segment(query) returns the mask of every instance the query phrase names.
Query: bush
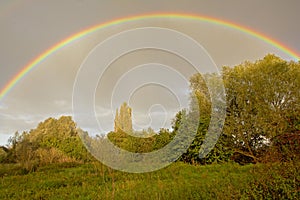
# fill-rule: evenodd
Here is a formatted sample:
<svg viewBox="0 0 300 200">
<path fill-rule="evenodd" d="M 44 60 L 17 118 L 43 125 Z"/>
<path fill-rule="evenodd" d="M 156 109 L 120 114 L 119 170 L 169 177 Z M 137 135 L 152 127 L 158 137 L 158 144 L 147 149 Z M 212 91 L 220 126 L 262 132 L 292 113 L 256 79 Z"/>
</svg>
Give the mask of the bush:
<svg viewBox="0 0 300 200">
<path fill-rule="evenodd" d="M 6 160 L 7 154 L 7 153 L 1 146 L 0 149 L 0 163 L 2 163 Z"/>
<path fill-rule="evenodd" d="M 265 155 L 262 160 L 264 162 L 286 162 L 300 160 L 300 131 L 297 131 L 299 132 L 282 134 L 277 136 L 272 139 L 272 144 L 268 149 Z"/>
<path fill-rule="evenodd" d="M 249 196 L 254 199 L 300 199 L 300 173 L 299 175 L 300 167 L 300 161 L 295 162 L 272 163 L 261 165 L 258 167 L 253 168 L 252 173 L 254 177 L 250 183 L 250 189 L 244 193 L 249 197 Z"/>
<path fill-rule="evenodd" d="M 75 159 L 70 157 L 66 155 L 61 151 L 55 148 L 39 148 L 35 153 L 37 158 L 38 158 L 40 166 L 48 164 L 57 163 L 69 162 L 73 162 L 77 161 Z"/>
</svg>

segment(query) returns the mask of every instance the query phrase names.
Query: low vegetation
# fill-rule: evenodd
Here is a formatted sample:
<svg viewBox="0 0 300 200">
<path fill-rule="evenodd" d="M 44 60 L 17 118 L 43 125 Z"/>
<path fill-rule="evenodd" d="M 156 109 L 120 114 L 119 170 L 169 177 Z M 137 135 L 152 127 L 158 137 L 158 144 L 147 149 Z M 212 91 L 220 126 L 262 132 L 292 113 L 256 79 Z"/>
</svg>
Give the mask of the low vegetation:
<svg viewBox="0 0 300 200">
<path fill-rule="evenodd" d="M 195 166 L 178 162 L 164 169 L 155 172 L 140 174 L 131 174 L 119 171 L 115 171 L 96 162 L 92 162 L 85 164 L 71 163 L 53 164 L 39 168 L 35 173 L 23 174 L 22 170 L 15 165 L 10 166 L 4 165 L 0 168 L 1 183 L 0 190 L 0 199 L 299 199 L 300 195 L 300 179 L 299 170 L 300 163 L 280 163 L 247 165 L 243 166 L 233 163 L 207 165 L 205 166 Z"/>
</svg>

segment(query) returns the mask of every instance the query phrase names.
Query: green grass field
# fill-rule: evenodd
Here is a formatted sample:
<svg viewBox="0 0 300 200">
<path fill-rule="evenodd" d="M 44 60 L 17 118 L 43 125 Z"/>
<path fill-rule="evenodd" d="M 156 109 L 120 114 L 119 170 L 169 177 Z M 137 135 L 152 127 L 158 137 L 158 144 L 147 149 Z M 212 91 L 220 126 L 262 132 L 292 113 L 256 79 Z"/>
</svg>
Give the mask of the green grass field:
<svg viewBox="0 0 300 200">
<path fill-rule="evenodd" d="M 228 163 L 219 165 L 195 166 L 185 164 L 177 162 L 164 169 L 155 172 L 140 174 L 131 174 L 113 170 L 98 163 L 89 163 L 85 164 L 67 163 L 51 165 L 38 168 L 35 172 L 27 173 L 17 165 L 1 165 L 0 170 L 0 199 L 275 199 L 300 199 L 300 180 L 299 163 L 262 164 L 241 166 L 233 163 Z"/>
</svg>

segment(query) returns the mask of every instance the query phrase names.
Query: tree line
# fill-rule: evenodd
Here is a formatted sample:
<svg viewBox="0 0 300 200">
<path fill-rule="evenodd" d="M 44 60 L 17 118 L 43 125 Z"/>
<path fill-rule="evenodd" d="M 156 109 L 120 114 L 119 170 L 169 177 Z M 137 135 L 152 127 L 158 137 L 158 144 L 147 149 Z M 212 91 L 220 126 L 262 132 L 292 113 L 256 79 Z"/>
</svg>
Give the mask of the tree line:
<svg viewBox="0 0 300 200">
<path fill-rule="evenodd" d="M 131 109 L 124 103 L 116 114 L 115 129 L 106 136 L 98 136 L 94 138 L 90 138 L 87 133 L 79 130 L 72 118 L 63 116 L 59 119 L 50 118 L 38 125 L 36 129 L 21 134 L 17 133 L 9 139 L 7 147 L 0 148 L 0 162 L 16 162 L 21 163 L 30 170 L 37 166 L 47 163 L 58 162 L 87 162 L 94 160 L 81 141 L 82 136 L 87 141 L 85 145 L 96 140 L 110 140 L 116 145 L 129 151 L 143 153 L 157 150 L 170 143 L 179 132 L 188 133 L 193 130 L 197 131 L 192 143 L 178 160 L 193 164 L 204 164 L 219 163 L 231 161 L 242 164 L 264 162 L 287 161 L 299 159 L 300 151 L 300 62 L 286 61 L 274 55 L 270 54 L 254 62 L 246 61 L 234 67 L 223 66 L 221 75 L 215 74 L 195 74 L 190 79 L 190 107 L 178 112 L 172 122 L 172 129 L 161 128 L 157 133 L 151 129 L 140 131 L 132 131 Z M 199 157 L 204 140 L 207 136 L 211 120 L 212 98 L 218 98 L 218 94 L 212 94 L 206 84 L 218 89 L 223 83 L 226 96 L 226 116 L 222 132 L 211 151 L 203 158 Z M 196 122 L 197 128 L 193 129 L 194 124 L 182 123 L 187 121 Z M 199 115 L 193 114 L 195 110 L 199 110 Z M 180 148 L 180 142 L 173 149 Z M 143 134 L 143 138 L 134 136 Z M 133 134 L 128 134 L 129 130 Z"/>
</svg>

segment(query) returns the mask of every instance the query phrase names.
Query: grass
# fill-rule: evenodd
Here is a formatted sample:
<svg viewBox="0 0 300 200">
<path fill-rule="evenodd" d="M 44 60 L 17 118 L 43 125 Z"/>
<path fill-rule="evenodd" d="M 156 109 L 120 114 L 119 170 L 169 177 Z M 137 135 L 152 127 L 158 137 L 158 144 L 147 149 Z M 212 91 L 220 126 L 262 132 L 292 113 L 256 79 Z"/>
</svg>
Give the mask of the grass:
<svg viewBox="0 0 300 200">
<path fill-rule="evenodd" d="M 276 198 L 295 199 L 300 197 L 300 173 L 297 167 L 299 163 L 275 164 L 262 164 L 241 166 L 234 163 L 229 163 L 218 165 L 198 166 L 194 166 L 178 162 L 173 164 L 166 168 L 155 172 L 139 174 L 132 174 L 113 170 L 100 164 L 96 163 L 78 164 L 74 163 L 54 164 L 38 168 L 38 170 L 34 172 L 26 174 L 19 165 L 1 165 L 0 170 L 0 199 L 255 199 Z"/>
</svg>

